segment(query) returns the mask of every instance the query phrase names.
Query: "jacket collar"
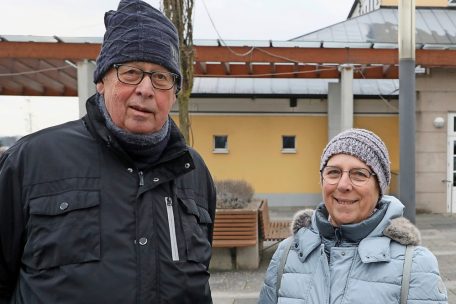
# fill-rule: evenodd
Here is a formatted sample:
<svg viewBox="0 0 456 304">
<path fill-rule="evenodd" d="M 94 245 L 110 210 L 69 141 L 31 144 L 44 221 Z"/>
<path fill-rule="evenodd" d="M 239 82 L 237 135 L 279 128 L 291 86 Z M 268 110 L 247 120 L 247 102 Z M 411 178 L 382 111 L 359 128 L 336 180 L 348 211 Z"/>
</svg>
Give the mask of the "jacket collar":
<svg viewBox="0 0 456 304">
<path fill-rule="evenodd" d="M 105 124 L 105 120 L 96 103 L 97 93 L 87 100 L 86 105 L 87 114 L 83 118 L 83 120 L 92 134 L 108 147 L 112 149 L 118 156 L 130 163 L 134 163 L 130 156 L 127 154 L 107 128 Z M 170 117 L 170 138 L 161 158 L 155 165 L 179 158 L 184 154 L 189 154 L 185 159 L 185 163 L 190 162 L 192 169 L 194 166 L 192 158 L 188 151 L 188 148 L 183 137 L 175 123 Z"/>
<path fill-rule="evenodd" d="M 334 227 L 329 220 L 329 214 L 323 202 L 318 207 L 315 213 L 315 221 L 319 232 L 325 239 L 346 242 L 353 244 L 358 244 L 363 239 L 367 237 L 382 220 L 387 210 L 387 203 L 382 201 L 377 204 L 377 211 L 368 218 L 359 223 L 343 225 L 339 227 Z"/>
<path fill-rule="evenodd" d="M 403 245 L 419 245 L 421 241 L 420 231 L 407 219 L 401 216 L 404 206 L 394 197 L 384 195 L 381 201 L 388 205 L 383 218 L 377 226 L 364 238 L 359 243 L 358 250 L 361 260 L 365 263 L 387 261 L 391 260 L 390 253 L 390 242 L 393 240 Z M 306 209 L 297 212 L 294 216 L 291 225 L 295 238 L 293 246 L 299 251 L 299 255 L 302 262 L 306 258 L 308 254 L 321 244 L 321 238 L 315 219 L 316 213 L 310 209 Z"/>
</svg>

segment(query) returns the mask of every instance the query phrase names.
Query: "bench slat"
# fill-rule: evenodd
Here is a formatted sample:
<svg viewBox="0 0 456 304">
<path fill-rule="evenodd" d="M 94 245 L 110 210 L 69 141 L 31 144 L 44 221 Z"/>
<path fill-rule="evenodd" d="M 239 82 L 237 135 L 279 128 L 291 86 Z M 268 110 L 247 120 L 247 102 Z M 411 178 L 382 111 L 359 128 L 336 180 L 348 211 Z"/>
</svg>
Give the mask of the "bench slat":
<svg viewBox="0 0 456 304">
<path fill-rule="evenodd" d="M 256 240 L 238 240 L 234 241 L 228 240 L 214 240 L 212 246 L 217 248 L 224 247 L 222 248 L 233 247 L 242 247 L 253 246 L 256 244 Z"/>
</svg>

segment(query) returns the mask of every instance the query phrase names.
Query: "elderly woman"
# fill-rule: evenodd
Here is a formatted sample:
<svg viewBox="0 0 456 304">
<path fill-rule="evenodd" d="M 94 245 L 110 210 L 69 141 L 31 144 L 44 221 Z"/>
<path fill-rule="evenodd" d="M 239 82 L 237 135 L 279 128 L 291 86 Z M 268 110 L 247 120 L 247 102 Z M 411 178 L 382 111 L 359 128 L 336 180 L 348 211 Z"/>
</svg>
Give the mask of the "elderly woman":
<svg viewBox="0 0 456 304">
<path fill-rule="evenodd" d="M 315 211 L 305 210 L 296 214 L 292 224 L 294 235 L 280 244 L 271 261 L 260 296 L 259 303 L 310 303 L 314 304 L 335 303 L 359 304 L 418 303 L 447 303 L 447 292 L 439 273 L 437 260 L 429 250 L 419 245 L 420 237 L 418 229 L 402 216 L 404 207 L 400 201 L 391 196 L 384 195 L 390 182 L 390 163 L 387 148 L 380 138 L 373 133 L 363 129 L 350 129 L 339 134 L 330 141 L 323 152 L 320 165 L 322 194 L 324 202 L 319 205 Z M 411 267 L 405 266 L 410 272 L 404 272 L 405 259 L 407 247 L 410 254 Z"/>
</svg>

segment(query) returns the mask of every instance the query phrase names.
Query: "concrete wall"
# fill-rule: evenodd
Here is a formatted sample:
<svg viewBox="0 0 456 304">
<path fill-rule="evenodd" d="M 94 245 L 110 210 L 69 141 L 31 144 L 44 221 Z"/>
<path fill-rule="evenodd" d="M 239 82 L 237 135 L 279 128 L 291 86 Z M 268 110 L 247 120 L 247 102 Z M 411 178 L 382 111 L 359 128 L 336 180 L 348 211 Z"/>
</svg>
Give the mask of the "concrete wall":
<svg viewBox="0 0 456 304">
<path fill-rule="evenodd" d="M 446 179 L 447 175 L 447 114 L 451 112 L 456 112 L 456 87 L 454 84 L 456 77 L 456 71 L 448 69 L 432 69 L 429 73 L 417 76 L 416 123 L 416 206 L 418 210 L 423 210 L 438 213 L 443 213 L 447 212 L 446 202 L 447 192 L 446 183 L 441 181 Z M 441 117 L 445 118 L 445 126 L 439 129 L 433 126 L 433 120 L 437 117 Z"/>
</svg>

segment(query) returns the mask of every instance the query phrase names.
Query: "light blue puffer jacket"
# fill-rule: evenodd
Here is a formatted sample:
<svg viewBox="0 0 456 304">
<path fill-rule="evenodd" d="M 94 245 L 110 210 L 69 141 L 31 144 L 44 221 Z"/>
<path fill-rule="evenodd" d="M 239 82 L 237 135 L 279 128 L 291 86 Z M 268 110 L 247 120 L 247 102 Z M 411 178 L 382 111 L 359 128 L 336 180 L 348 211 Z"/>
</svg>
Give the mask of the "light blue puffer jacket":
<svg viewBox="0 0 456 304">
<path fill-rule="evenodd" d="M 374 230 L 355 247 L 331 247 L 329 264 L 315 220 L 315 213 L 309 217 L 309 213 L 303 212 L 294 220 L 293 229 L 296 233 L 291 237 L 281 242 L 271 261 L 266 274 L 265 282 L 261 291 L 259 303 L 264 304 L 272 303 L 309 304 L 393 304 L 400 303 L 401 284 L 405 250 L 406 245 L 418 245 L 420 237 L 418 231 L 415 226 L 402 217 L 404 207 L 395 197 L 385 196 L 381 199 L 388 204 L 384 217 Z M 447 303 L 447 292 L 439 273 L 437 260 L 429 250 L 421 246 L 416 246 L 413 254 L 410 285 L 407 304 L 442 303 Z M 276 294 L 277 273 L 281 258 L 285 250 L 286 242 L 293 241 L 283 272 L 278 298 Z M 303 223 L 303 227 L 296 227 L 296 223 Z"/>
</svg>

